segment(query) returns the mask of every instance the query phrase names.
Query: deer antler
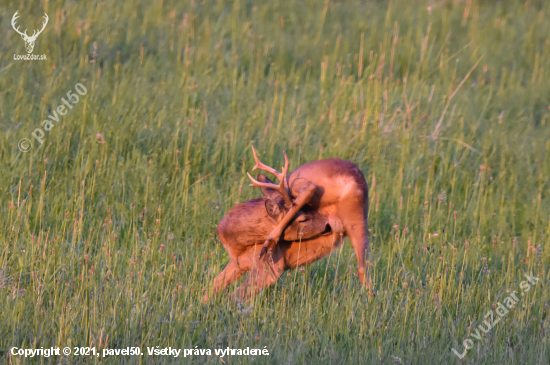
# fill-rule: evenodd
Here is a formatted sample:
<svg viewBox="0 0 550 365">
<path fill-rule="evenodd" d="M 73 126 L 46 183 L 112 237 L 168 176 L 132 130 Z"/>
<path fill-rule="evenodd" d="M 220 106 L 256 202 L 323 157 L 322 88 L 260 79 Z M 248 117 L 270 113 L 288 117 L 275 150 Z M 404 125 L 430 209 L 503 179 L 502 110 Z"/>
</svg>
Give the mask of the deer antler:
<svg viewBox="0 0 550 365">
<path fill-rule="evenodd" d="M 45 17 L 45 22 L 42 23 L 43 25 L 41 30 L 37 32 L 37 30 L 34 30 L 33 35 L 29 38 L 36 39 L 40 33 L 44 30 L 46 25 L 47 25 L 49 18 L 47 14 L 45 13 L 44 19 Z"/>
<path fill-rule="evenodd" d="M 18 33 L 23 36 L 28 37 L 28 35 L 26 33 L 27 29 L 23 34 L 20 30 L 19 32 L 19 27 L 16 28 L 16 22 L 15 22 L 18 17 L 18 11 L 15 11 L 17 12 L 13 15 L 11 23 L 14 30 Z"/>
<path fill-rule="evenodd" d="M 283 152 L 285 159 L 285 165 L 280 173 L 274 169 L 264 164 L 258 159 L 256 151 L 252 145 L 252 148 L 256 164 L 252 170 L 260 169 L 273 174 L 279 180 L 279 184 L 269 183 L 263 183 L 256 180 L 248 173 L 247 174 L 249 178 L 252 182 L 249 186 L 264 188 L 269 188 L 274 189 L 280 193 L 283 197 L 286 205 L 290 207 L 293 205 L 293 201 L 284 185 L 285 185 L 285 180 L 287 180 L 287 175 L 289 164 L 288 158 L 285 152 Z"/>
</svg>

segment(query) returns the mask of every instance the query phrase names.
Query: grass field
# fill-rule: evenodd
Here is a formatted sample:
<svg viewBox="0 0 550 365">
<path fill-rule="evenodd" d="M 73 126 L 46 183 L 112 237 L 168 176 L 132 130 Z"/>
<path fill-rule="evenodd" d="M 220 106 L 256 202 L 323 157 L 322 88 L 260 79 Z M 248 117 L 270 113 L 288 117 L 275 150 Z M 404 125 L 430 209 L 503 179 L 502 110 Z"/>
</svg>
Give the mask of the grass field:
<svg viewBox="0 0 550 365">
<path fill-rule="evenodd" d="M 0 359 L 11 364 L 42 363 L 353 364 L 550 364 L 550 254 L 550 3 L 545 1 L 357 1 L 315 0 L 261 1 L 43 1 L 4 1 L 0 14 L 0 167 Z M 361 288 L 356 273 L 357 265 L 350 243 L 303 270 L 291 271 L 249 303 L 239 304 L 228 299 L 233 286 L 205 306 L 200 299 L 229 259 L 215 234 L 215 226 L 233 205 L 260 195 L 245 176 L 253 167 L 251 145 L 258 148 L 262 161 L 280 167 L 285 149 L 294 168 L 306 162 L 331 156 L 352 160 L 362 169 L 370 187 L 371 268 L 375 297 Z M 26 358 L 9 354 L 12 348 L 66 347 L 126 348 L 130 346 L 189 349 L 266 348 L 270 356 L 193 356 L 184 358 L 140 356 Z M 513 309 L 478 340 L 471 337 L 489 311 L 520 286 L 526 272 L 540 279 Z M 49 23 L 36 41 L 34 54 L 46 54 L 47 61 L 15 61 L 13 54 L 26 54 L 23 40 L 11 27 L 11 18 L 18 9 L 22 28 L 38 28 L 44 11 L 49 15 Z M 80 82 L 88 91 L 44 136 L 42 145 L 31 135 Z M 17 146 L 22 137 L 32 140 L 33 150 L 23 154 Z M 450 348 L 462 353 L 469 334 L 474 344 L 461 361 Z"/>
</svg>

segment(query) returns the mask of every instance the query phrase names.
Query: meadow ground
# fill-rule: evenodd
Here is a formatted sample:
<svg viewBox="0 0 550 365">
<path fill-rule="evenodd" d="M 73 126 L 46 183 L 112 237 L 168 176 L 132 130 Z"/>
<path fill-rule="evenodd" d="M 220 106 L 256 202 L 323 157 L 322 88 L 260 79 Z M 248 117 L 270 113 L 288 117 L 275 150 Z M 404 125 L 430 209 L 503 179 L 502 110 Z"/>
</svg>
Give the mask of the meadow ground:
<svg viewBox="0 0 550 365">
<path fill-rule="evenodd" d="M 546 1 L 335 1 L 294 0 L 275 2 L 193 0 L 117 1 L 44 1 L 4 1 L 1 9 L 0 80 L 0 357 L 10 364 L 39 363 L 354 364 L 550 364 L 549 332 L 550 172 L 550 3 Z M 229 259 L 215 235 L 216 224 L 234 204 L 260 195 L 245 176 L 253 167 L 251 145 L 257 146 L 265 163 L 282 166 L 282 149 L 288 153 L 292 167 L 320 158 L 337 157 L 354 161 L 365 174 L 370 187 L 371 269 L 376 297 L 360 288 L 351 244 L 303 270 L 291 271 L 245 306 L 229 301 L 230 289 L 206 305 L 199 300 Z M 128 346 L 185 348 L 267 348 L 269 356 L 105 357 L 65 356 L 28 359 L 8 354 L 12 348 L 68 347 L 124 348 Z M 24 42 L 9 24 L 18 9 L 22 28 L 38 27 L 45 11 L 50 23 L 36 41 L 34 54 L 46 54 L 47 61 L 15 61 L 13 54 L 25 54 Z M 489 313 L 525 280 L 525 272 L 540 279 L 489 332 L 476 331 Z M 46 132 L 41 144 L 30 134 L 61 105 L 79 82 L 88 92 Z M 23 154 L 17 146 L 22 137 L 32 140 L 33 150 Z M 461 361 L 450 349 L 462 353 L 465 339 L 471 348 Z"/>
</svg>

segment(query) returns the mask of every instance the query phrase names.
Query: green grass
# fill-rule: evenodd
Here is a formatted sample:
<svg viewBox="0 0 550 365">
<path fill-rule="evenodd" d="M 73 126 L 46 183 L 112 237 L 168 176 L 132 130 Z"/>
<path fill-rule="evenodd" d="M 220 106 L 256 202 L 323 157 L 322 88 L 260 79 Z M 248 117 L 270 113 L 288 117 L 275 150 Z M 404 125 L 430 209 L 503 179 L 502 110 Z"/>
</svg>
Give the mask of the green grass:
<svg viewBox="0 0 550 365">
<path fill-rule="evenodd" d="M 222 363 L 218 357 L 71 357 L 27 359 L 8 355 L 10 347 L 94 346 L 98 349 L 137 346 L 189 348 L 268 348 L 270 356 L 223 358 L 231 364 L 549 364 L 550 296 L 548 292 L 550 239 L 550 3 L 543 1 L 304 1 L 266 2 L 238 1 L 47 1 L 7 1 L 0 11 L 0 126 L 0 352 L 6 363 Z M 259 196 L 245 176 L 253 168 L 251 144 L 258 148 L 265 163 L 281 166 L 285 149 L 293 167 L 319 158 L 338 157 L 355 162 L 364 172 L 370 188 L 371 263 L 376 297 L 360 288 L 351 244 L 307 268 L 289 272 L 253 300 L 250 312 L 229 300 L 229 289 L 206 306 L 199 300 L 229 259 L 215 235 L 216 224 L 234 204 Z M 541 281 L 459 361 L 450 348 L 462 351 L 462 341 L 482 322 L 485 314 L 532 272 Z M 34 54 L 47 54 L 47 61 L 14 61 L 13 54 L 25 54 L 24 42 L 11 28 L 11 18 L 17 9 L 22 15 L 18 22 L 30 30 L 45 10 L 51 20 L 36 42 Z M 79 81 L 89 91 L 46 135 L 41 146 L 30 135 Z M 16 145 L 21 138 L 33 139 L 33 151 L 22 154 Z"/>
</svg>

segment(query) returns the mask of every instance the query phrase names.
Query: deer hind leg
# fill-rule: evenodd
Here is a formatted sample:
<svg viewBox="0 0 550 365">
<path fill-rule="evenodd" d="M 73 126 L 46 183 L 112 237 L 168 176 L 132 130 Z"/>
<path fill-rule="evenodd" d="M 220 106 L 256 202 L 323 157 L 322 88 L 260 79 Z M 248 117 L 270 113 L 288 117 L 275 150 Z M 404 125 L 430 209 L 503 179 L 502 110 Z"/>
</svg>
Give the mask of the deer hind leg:
<svg viewBox="0 0 550 365">
<path fill-rule="evenodd" d="M 358 265 L 358 273 L 361 284 L 369 289 L 371 285 L 368 269 L 368 264 L 365 268 L 365 259 L 368 263 L 370 247 L 369 248 L 368 226 L 368 190 L 362 188 L 356 184 L 352 183 L 347 186 L 343 191 L 338 203 L 338 214 L 346 231 L 346 235 L 350 237 L 353 248 L 357 257 Z"/>
</svg>

